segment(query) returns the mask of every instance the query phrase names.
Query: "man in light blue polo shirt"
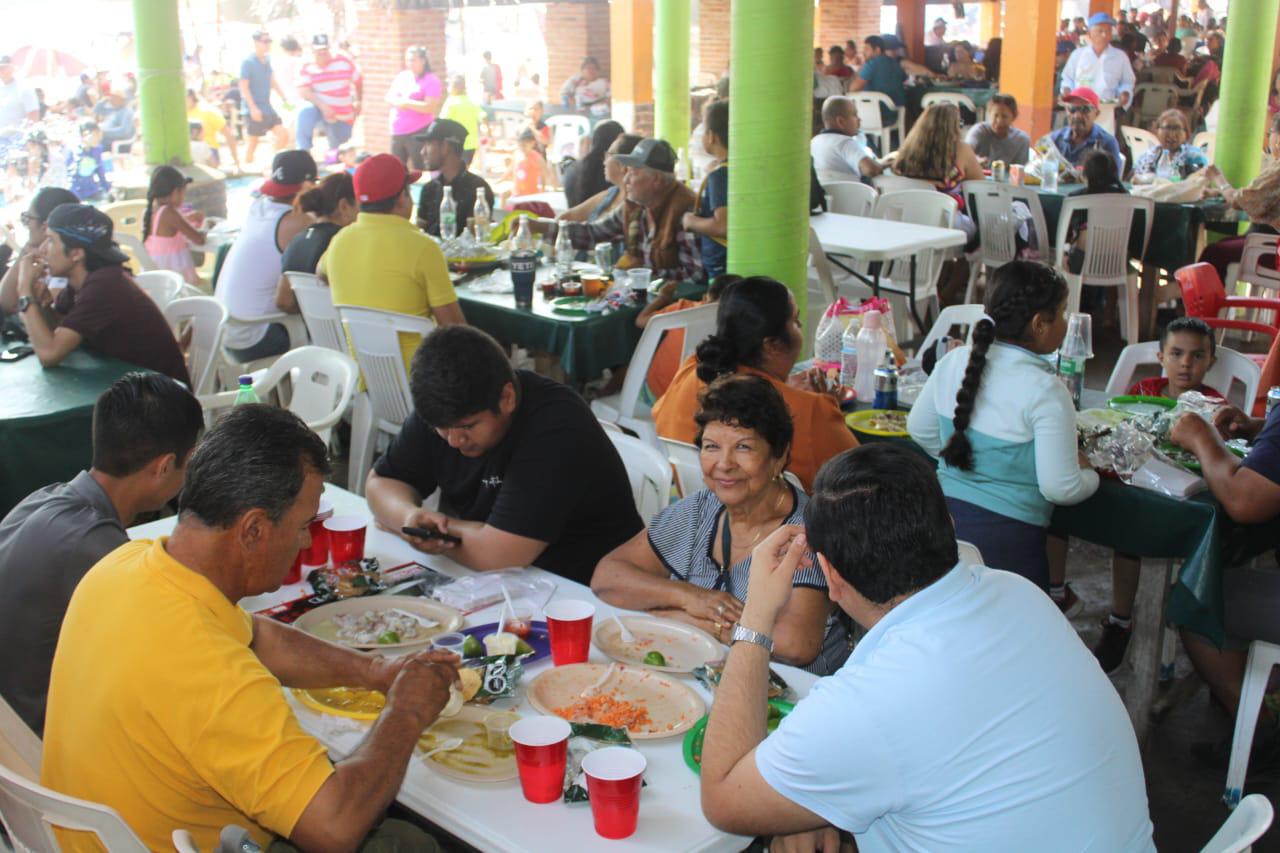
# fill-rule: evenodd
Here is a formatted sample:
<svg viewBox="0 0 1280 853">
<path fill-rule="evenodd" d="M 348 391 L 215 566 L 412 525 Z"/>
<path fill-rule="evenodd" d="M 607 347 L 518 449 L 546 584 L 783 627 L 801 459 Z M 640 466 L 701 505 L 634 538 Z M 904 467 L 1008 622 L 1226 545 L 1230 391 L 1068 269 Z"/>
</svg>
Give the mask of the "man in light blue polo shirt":
<svg viewBox="0 0 1280 853">
<path fill-rule="evenodd" d="M 1154 851 L 1142 766 L 1133 729 L 1117 693 L 1057 608 L 1037 587 L 1015 574 L 959 562 L 955 535 L 935 473 L 924 458 L 904 448 L 874 443 L 842 453 L 822 467 L 806 515 L 805 529 L 782 527 L 754 550 L 748 592 L 705 735 L 701 777 L 702 805 L 707 818 L 721 830 L 746 835 L 821 834 L 825 850 L 838 832 L 852 833 L 861 852 L 909 850 L 1110 851 Z M 868 631 L 839 672 L 820 680 L 766 741 L 766 702 L 770 636 L 797 567 L 811 559 L 811 548 L 827 581 L 831 600 Z"/>
</svg>

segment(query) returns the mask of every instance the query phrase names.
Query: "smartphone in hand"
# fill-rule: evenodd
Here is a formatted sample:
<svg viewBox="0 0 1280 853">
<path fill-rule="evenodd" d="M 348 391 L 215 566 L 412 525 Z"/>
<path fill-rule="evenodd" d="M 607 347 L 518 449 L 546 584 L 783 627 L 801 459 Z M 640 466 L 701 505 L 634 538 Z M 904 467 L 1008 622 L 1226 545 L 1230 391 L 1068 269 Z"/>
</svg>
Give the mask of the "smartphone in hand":
<svg viewBox="0 0 1280 853">
<path fill-rule="evenodd" d="M 441 533 L 437 531 L 429 529 L 417 527 L 406 526 L 402 528 L 402 532 L 408 535 L 423 539 L 437 539 L 456 544 L 461 544 L 462 540 L 456 536 Z"/>
</svg>

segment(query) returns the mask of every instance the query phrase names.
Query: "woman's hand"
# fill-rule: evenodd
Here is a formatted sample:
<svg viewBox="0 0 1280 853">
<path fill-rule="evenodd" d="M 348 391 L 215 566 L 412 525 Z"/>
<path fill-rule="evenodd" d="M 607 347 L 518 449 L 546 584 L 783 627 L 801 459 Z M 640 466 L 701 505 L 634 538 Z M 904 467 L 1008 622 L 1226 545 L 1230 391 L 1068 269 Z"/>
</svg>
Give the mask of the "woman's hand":
<svg viewBox="0 0 1280 853">
<path fill-rule="evenodd" d="M 688 584 L 689 599 L 682 608 L 689 616 L 723 626 L 730 626 L 739 620 L 742 610 L 742 602 L 726 591 L 711 590 Z"/>
</svg>

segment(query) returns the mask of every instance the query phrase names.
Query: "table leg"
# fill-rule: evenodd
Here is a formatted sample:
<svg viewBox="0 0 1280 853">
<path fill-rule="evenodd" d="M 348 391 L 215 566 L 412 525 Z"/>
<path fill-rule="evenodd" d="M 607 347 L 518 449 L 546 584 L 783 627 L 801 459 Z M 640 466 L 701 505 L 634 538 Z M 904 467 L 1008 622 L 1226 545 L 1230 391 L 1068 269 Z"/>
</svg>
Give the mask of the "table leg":
<svg viewBox="0 0 1280 853">
<path fill-rule="evenodd" d="M 1144 262 L 1142 266 L 1141 283 L 1139 294 L 1139 331 L 1141 340 L 1150 340 L 1154 338 L 1159 301 L 1161 270 L 1149 263 Z"/>
<path fill-rule="evenodd" d="M 910 303 L 909 308 L 912 316 L 921 335 L 927 334 L 927 329 L 919 313 L 916 296 L 917 260 L 917 256 L 913 253 L 910 257 L 909 266 L 910 273 L 909 280 L 909 297 Z"/>
<path fill-rule="evenodd" d="M 1171 560 L 1143 560 L 1133 616 L 1133 631 L 1129 653 L 1134 675 L 1123 697 L 1141 749 L 1144 745 L 1150 716 L 1159 678 L 1166 605 L 1175 562 Z"/>
</svg>

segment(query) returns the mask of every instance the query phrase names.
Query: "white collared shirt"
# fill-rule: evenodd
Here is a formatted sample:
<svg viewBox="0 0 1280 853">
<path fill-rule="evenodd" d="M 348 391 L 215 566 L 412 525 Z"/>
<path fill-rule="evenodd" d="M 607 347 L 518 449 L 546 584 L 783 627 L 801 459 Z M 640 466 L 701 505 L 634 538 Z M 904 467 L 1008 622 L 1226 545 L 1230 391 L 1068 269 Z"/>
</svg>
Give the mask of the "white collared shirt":
<svg viewBox="0 0 1280 853">
<path fill-rule="evenodd" d="M 1092 89 L 1102 101 L 1116 101 L 1123 92 L 1132 96 L 1136 80 L 1132 66 L 1126 52 L 1110 45 L 1099 55 L 1088 45 L 1077 49 L 1072 53 L 1063 69 L 1061 80 L 1061 89 L 1068 90 L 1083 86 Z"/>
</svg>

